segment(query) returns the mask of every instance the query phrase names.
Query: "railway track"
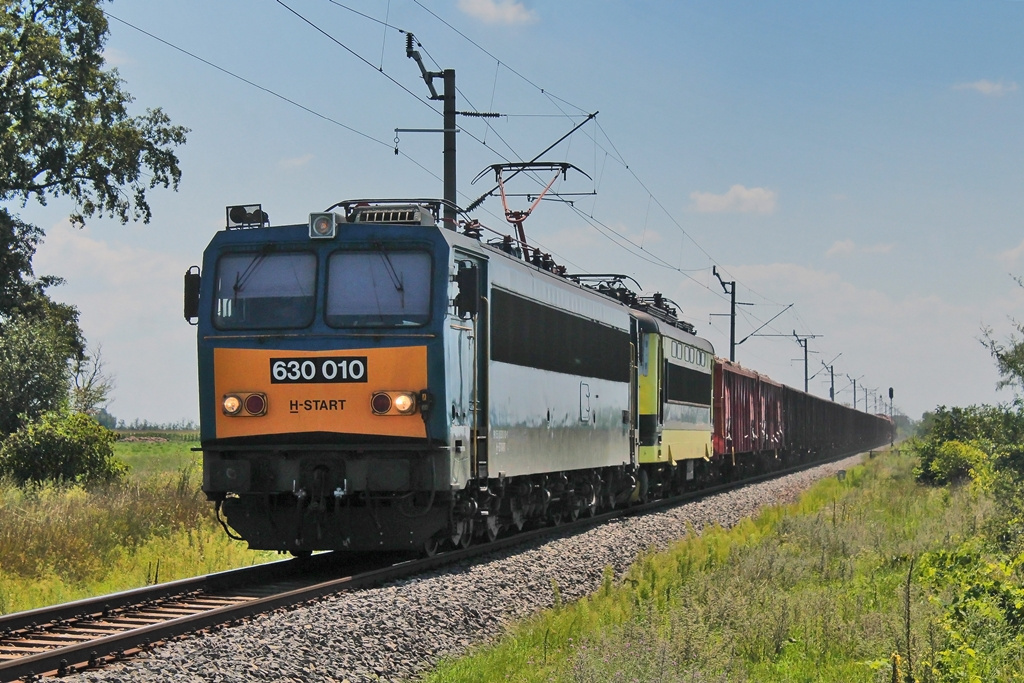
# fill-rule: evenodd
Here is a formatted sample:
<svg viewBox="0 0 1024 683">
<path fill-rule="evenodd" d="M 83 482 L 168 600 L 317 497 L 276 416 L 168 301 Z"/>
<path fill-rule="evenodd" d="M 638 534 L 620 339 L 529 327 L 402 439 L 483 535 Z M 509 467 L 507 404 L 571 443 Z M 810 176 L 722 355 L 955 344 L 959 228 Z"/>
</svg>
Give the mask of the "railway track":
<svg viewBox="0 0 1024 683">
<path fill-rule="evenodd" d="M 832 458 L 602 514 L 558 527 L 544 527 L 502 537 L 492 542 L 416 560 L 404 560 L 399 556 L 337 556 L 331 552 L 304 559 L 293 559 L 187 579 L 0 617 L 0 681 L 36 680 L 42 677 L 60 676 L 122 660 L 173 638 L 216 628 L 263 613 L 315 600 L 335 593 L 373 586 L 558 534 L 574 533 L 622 516 L 642 514 L 791 473 L 853 455 L 848 453 Z"/>
</svg>

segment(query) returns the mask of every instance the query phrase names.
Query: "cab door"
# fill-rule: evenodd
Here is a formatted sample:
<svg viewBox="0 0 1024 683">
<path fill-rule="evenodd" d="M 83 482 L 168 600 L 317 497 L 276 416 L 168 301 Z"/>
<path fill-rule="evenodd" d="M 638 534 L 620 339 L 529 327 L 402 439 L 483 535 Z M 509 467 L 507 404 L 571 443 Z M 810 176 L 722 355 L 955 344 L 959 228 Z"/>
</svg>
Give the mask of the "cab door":
<svg viewBox="0 0 1024 683">
<path fill-rule="evenodd" d="M 472 254 L 455 251 L 451 306 L 449 313 L 449 382 L 451 401 L 451 427 L 457 466 L 464 464 L 468 475 L 480 479 L 488 478 L 488 405 L 487 401 L 488 335 L 488 301 L 486 295 L 486 261 Z"/>
</svg>

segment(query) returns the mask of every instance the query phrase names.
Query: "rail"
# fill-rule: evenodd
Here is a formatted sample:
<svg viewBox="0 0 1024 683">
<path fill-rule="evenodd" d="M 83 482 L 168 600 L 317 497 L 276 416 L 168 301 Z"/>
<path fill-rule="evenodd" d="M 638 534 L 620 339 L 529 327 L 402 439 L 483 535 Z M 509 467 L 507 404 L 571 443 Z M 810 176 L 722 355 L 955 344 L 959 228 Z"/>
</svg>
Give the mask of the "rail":
<svg viewBox="0 0 1024 683">
<path fill-rule="evenodd" d="M 161 584 L 0 617 L 0 682 L 20 680 L 34 681 L 44 676 L 61 676 L 117 661 L 167 640 L 345 591 L 366 588 L 546 538 L 577 533 L 618 518 L 638 515 L 688 502 L 843 459 L 864 451 L 857 450 L 839 455 L 605 513 L 556 526 L 523 531 L 486 543 L 415 560 L 403 559 L 398 554 L 345 556 L 329 552 L 303 559 L 291 559 Z"/>
</svg>

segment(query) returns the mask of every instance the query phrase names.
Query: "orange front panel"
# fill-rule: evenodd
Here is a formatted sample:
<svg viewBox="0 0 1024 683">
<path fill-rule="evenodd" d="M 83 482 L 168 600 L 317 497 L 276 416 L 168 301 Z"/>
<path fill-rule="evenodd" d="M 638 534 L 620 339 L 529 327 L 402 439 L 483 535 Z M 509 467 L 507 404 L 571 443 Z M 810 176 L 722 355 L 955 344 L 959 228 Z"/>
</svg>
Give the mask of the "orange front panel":
<svg viewBox="0 0 1024 683">
<path fill-rule="evenodd" d="M 392 415 L 377 416 L 372 413 L 370 402 L 373 391 L 420 391 L 427 388 L 427 355 L 425 346 L 316 352 L 219 348 L 214 350 L 216 417 L 216 438 L 308 432 L 325 432 L 426 438 L 424 421 L 418 412 L 408 416 Z M 264 416 L 226 416 L 220 406 L 225 393 L 263 392 L 267 394 L 267 410 Z M 341 358 L 365 358 L 365 381 L 331 382 L 325 380 L 321 367 L 326 360 Z M 289 374 L 303 379 L 301 373 L 279 369 L 277 382 L 272 382 L 272 366 L 277 359 L 296 359 L 313 361 L 304 368 L 317 367 L 317 373 L 310 372 L 313 381 L 289 382 Z M 328 374 L 338 378 L 338 363 L 329 366 Z"/>
</svg>

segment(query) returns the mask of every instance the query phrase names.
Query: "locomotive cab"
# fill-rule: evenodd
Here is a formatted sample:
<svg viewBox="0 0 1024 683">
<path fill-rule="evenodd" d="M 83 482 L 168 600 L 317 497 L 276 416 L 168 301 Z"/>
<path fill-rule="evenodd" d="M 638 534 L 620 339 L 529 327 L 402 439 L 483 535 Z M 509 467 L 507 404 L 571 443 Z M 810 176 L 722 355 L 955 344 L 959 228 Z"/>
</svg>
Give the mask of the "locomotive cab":
<svg viewBox="0 0 1024 683">
<path fill-rule="evenodd" d="M 445 399 L 442 332 L 450 304 L 449 279 L 450 250 L 435 224 L 431 207 L 417 203 L 381 208 L 363 202 L 341 214 L 312 214 L 308 225 L 231 224 L 215 236 L 205 254 L 197 304 L 185 308 L 197 318 L 204 492 L 253 548 L 306 552 L 313 549 L 354 547 L 386 549 L 418 547 L 447 522 L 452 476 L 448 422 L 433 407 Z"/>
</svg>

